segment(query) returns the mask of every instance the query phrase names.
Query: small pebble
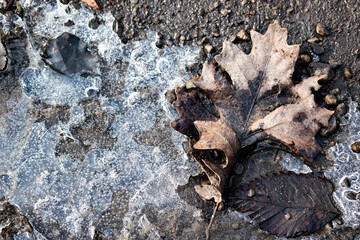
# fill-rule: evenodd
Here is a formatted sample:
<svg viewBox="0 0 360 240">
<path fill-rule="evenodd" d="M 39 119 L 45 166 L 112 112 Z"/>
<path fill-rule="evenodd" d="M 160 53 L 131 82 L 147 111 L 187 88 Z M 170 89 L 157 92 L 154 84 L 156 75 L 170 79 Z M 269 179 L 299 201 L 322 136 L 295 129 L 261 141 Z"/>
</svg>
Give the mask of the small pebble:
<svg viewBox="0 0 360 240">
<path fill-rule="evenodd" d="M 178 38 L 178 34 L 176 32 L 173 37 L 175 39 L 177 39 Z"/>
<path fill-rule="evenodd" d="M 212 5 L 210 5 L 209 10 L 212 11 L 219 7 L 220 6 L 220 2 L 216 2 Z"/>
<path fill-rule="evenodd" d="M 346 187 L 350 187 L 351 185 L 351 183 L 349 179 L 347 178 L 345 178 L 341 184 L 341 186 Z"/>
<path fill-rule="evenodd" d="M 204 44 L 209 42 L 209 41 L 208 37 L 203 37 L 201 40 L 201 44 Z"/>
<path fill-rule="evenodd" d="M 160 23 L 160 19 L 156 17 L 153 21 L 154 24 L 159 24 Z"/>
<path fill-rule="evenodd" d="M 215 50 L 214 49 L 211 44 L 207 44 L 206 43 L 205 48 L 206 53 L 210 54 L 211 53 Z"/>
<path fill-rule="evenodd" d="M 330 92 L 328 93 L 335 95 L 341 94 L 340 93 L 340 89 L 338 88 L 337 88 L 330 90 Z"/>
<path fill-rule="evenodd" d="M 360 142 L 356 142 L 351 145 L 352 151 L 356 153 L 360 153 Z"/>
<path fill-rule="evenodd" d="M 205 10 L 202 8 L 200 8 L 198 12 L 200 16 L 204 16 L 205 14 Z"/>
<path fill-rule="evenodd" d="M 332 69 L 333 68 L 337 68 L 341 65 L 337 60 L 333 59 L 329 59 L 329 63 Z"/>
<path fill-rule="evenodd" d="M 330 65 L 328 64 L 317 62 L 315 63 L 313 63 L 314 75 L 318 76 L 325 75 L 327 76 L 327 80 L 334 78 L 335 74 L 333 70 L 332 70 Z"/>
<path fill-rule="evenodd" d="M 343 70 L 342 70 L 344 75 L 347 79 L 351 79 L 352 78 L 352 74 L 348 68 L 343 68 Z"/>
<path fill-rule="evenodd" d="M 319 134 L 322 136 L 328 137 L 329 136 L 335 132 L 337 128 L 337 122 L 335 117 L 333 116 L 331 116 L 329 120 L 329 126 L 326 128 L 321 128 Z"/>
<path fill-rule="evenodd" d="M 289 220 L 291 217 L 292 216 L 288 213 L 286 213 L 284 217 L 285 217 L 286 220 Z"/>
<path fill-rule="evenodd" d="M 238 228 L 240 227 L 238 223 L 234 223 L 231 225 L 234 230 L 240 229 Z"/>
<path fill-rule="evenodd" d="M 335 223 L 339 225 L 341 225 L 345 222 L 340 218 L 336 218 L 338 219 L 334 220 Z"/>
<path fill-rule="evenodd" d="M 229 38 L 230 41 L 234 43 L 235 41 L 236 43 L 237 37 L 236 35 L 235 35 L 231 35 Z"/>
<path fill-rule="evenodd" d="M 72 20 L 68 20 L 68 21 L 64 23 L 64 26 L 70 27 L 71 26 L 75 25 L 75 24 Z"/>
<path fill-rule="evenodd" d="M 98 18 L 94 17 L 96 18 L 91 19 L 88 24 L 89 27 L 93 29 L 97 29 L 101 24 L 101 23 Z"/>
<path fill-rule="evenodd" d="M 288 13 L 286 14 L 289 14 L 294 11 L 294 8 L 290 8 L 289 9 L 288 8 L 286 12 Z"/>
<path fill-rule="evenodd" d="M 224 15 L 224 17 L 227 16 L 229 13 L 229 11 L 225 9 L 221 9 L 221 11 L 220 11 L 223 17 Z"/>
<path fill-rule="evenodd" d="M 247 191 L 247 196 L 250 197 L 254 196 L 255 192 L 253 189 L 249 189 L 248 193 Z"/>
<path fill-rule="evenodd" d="M 157 52 L 157 55 L 160 56 L 164 54 L 164 50 L 163 49 L 159 49 Z"/>
<path fill-rule="evenodd" d="M 325 96 L 325 99 L 324 99 L 327 105 L 336 105 L 337 101 L 337 100 L 336 96 L 332 95 L 333 94 L 329 94 Z"/>
<path fill-rule="evenodd" d="M 329 31 L 327 29 L 323 24 L 319 23 L 316 27 L 316 31 L 319 35 L 323 36 L 327 36 L 329 35 Z"/>
<path fill-rule="evenodd" d="M 298 60 L 300 63 L 309 63 L 311 60 L 310 56 L 306 54 L 300 54 Z"/>
<path fill-rule="evenodd" d="M 243 173 L 244 168 L 243 164 L 239 163 L 235 165 L 235 173 L 239 175 Z"/>
<path fill-rule="evenodd" d="M 339 104 L 336 108 L 335 113 L 336 111 L 336 114 L 341 116 L 345 114 L 346 112 L 346 108 L 345 103 L 343 103 Z"/>
<path fill-rule="evenodd" d="M 0 71 L 2 71 L 6 69 L 7 61 L 7 54 L 6 49 L 2 43 L 1 41 L 0 44 Z"/>
<path fill-rule="evenodd" d="M 308 39 L 308 43 L 313 44 L 314 43 L 319 42 L 319 38 L 315 37 Z"/>
<path fill-rule="evenodd" d="M 249 41 L 250 39 L 249 35 L 247 34 L 245 30 L 241 30 L 237 33 L 236 37 L 241 40 L 245 41 Z"/>
<path fill-rule="evenodd" d="M 74 142 L 74 139 L 70 137 L 66 136 L 68 137 L 65 137 L 65 140 L 68 144 L 69 142 L 69 144 Z"/>
<path fill-rule="evenodd" d="M 312 45 L 313 52 L 318 55 L 320 55 L 324 53 L 324 48 L 319 45 L 320 44 L 314 43 Z"/>
<path fill-rule="evenodd" d="M 349 191 L 345 193 L 346 198 L 348 198 L 350 200 L 356 200 L 356 196 L 357 194 L 356 193 L 352 191 Z"/>
<path fill-rule="evenodd" d="M 222 202 L 220 202 L 218 206 L 218 211 L 222 211 L 224 208 L 224 203 Z"/>
<path fill-rule="evenodd" d="M 324 226 L 325 227 L 323 228 L 328 230 L 332 229 L 332 225 L 329 223 L 328 223 Z"/>
<path fill-rule="evenodd" d="M 114 32 L 118 33 L 122 33 L 124 29 L 124 28 L 123 24 L 119 21 L 116 21 L 113 26 L 113 28 Z"/>
<path fill-rule="evenodd" d="M 180 39 L 180 41 L 185 41 L 185 36 L 181 36 Z"/>
</svg>

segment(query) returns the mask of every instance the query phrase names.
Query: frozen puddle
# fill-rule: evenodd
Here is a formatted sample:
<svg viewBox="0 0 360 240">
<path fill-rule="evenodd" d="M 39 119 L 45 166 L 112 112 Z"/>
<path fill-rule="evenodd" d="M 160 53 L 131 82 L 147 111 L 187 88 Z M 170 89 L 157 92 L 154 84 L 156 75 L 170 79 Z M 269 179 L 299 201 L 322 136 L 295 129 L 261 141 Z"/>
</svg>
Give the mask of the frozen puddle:
<svg viewBox="0 0 360 240">
<path fill-rule="evenodd" d="M 19 17 L 16 21 L 17 27 L 25 29 L 29 43 L 27 50 L 30 61 L 30 67 L 22 73 L 20 80 L 24 93 L 12 112 L 1 119 L 0 140 L 0 183 L 0 197 L 16 204 L 29 219 L 37 231 L 28 238 L 41 239 L 39 232 L 48 239 L 92 239 L 98 230 L 109 238 L 131 238 L 134 233 L 142 232 L 153 239 L 159 238 L 158 233 L 154 230 L 143 212 L 144 207 L 162 212 L 177 209 L 193 213 L 197 210 L 184 203 L 175 192 L 178 185 L 186 183 L 190 174 L 199 174 L 199 168 L 194 163 L 190 162 L 181 146 L 185 138 L 180 134 L 170 129 L 169 123 L 176 115 L 165 99 L 165 93 L 178 85 L 183 85 L 190 77 L 185 70 L 185 65 L 194 63 L 199 50 L 195 48 L 166 48 L 160 55 L 155 45 L 157 35 L 149 32 L 147 40 L 127 45 L 122 44 L 117 36 L 112 30 L 114 19 L 109 13 L 99 14 L 98 18 L 104 22 L 95 30 L 88 27 L 88 22 L 95 16 L 88 9 L 77 10 L 70 6 L 60 4 L 40 3 L 36 1 L 22 1 L 26 15 L 23 22 Z M 59 37 L 64 32 L 69 32 L 77 36 L 92 48 L 90 51 L 101 59 L 92 77 L 79 75 L 65 76 L 54 71 L 41 60 L 40 53 L 47 41 Z M 93 139 L 101 136 L 96 135 L 85 140 L 73 135 L 75 125 L 82 128 L 89 120 L 92 125 L 92 105 L 86 103 L 88 88 L 100 90 L 107 82 L 122 82 L 121 86 L 106 95 L 101 95 L 96 101 L 96 113 L 103 116 L 102 122 L 94 123 L 108 128 L 107 137 L 98 141 Z M 32 99 L 53 106 L 68 106 L 70 114 L 68 121 L 61 121 L 47 128 L 43 121 L 36 122 L 31 114 Z M 83 159 L 78 159 L 70 154 L 56 154 L 57 146 L 64 139 L 91 146 L 84 153 Z M 143 143 L 137 136 L 148 132 L 150 142 Z M 76 24 L 70 27 L 63 26 L 70 19 Z M 6 30 L 7 22 L 2 14 L 0 18 Z M 173 146 L 165 152 L 160 146 Z"/>
<path fill-rule="evenodd" d="M 344 226 L 359 227 L 360 223 L 360 201 L 356 196 L 360 191 L 360 157 L 358 153 L 354 153 L 351 148 L 352 144 L 360 141 L 360 113 L 357 109 L 357 104 L 354 102 L 350 102 L 349 111 L 343 120 L 342 125 L 348 132 L 344 142 L 338 143 L 327 151 L 330 156 L 334 161 L 334 165 L 332 168 L 325 172 L 325 176 L 332 180 L 335 185 L 336 190 L 333 196 L 338 208 L 343 214 Z"/>
</svg>

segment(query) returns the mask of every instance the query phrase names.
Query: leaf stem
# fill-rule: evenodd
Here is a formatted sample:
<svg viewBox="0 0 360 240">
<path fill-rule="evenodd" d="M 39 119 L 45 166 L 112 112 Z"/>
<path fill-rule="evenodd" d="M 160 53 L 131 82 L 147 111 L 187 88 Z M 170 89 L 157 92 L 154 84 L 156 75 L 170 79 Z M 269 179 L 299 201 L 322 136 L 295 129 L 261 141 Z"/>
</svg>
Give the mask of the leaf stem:
<svg viewBox="0 0 360 240">
<path fill-rule="evenodd" d="M 241 144 L 241 148 L 244 148 L 249 146 L 255 143 L 266 139 L 267 138 L 267 134 L 265 132 L 261 131 L 260 132 L 256 132 L 242 139 Z"/>
<path fill-rule="evenodd" d="M 210 231 L 215 215 L 220 203 L 221 203 L 221 201 L 215 204 L 217 205 L 215 207 L 210 221 L 209 224 L 206 229 L 206 240 L 209 240 L 210 238 Z"/>
</svg>

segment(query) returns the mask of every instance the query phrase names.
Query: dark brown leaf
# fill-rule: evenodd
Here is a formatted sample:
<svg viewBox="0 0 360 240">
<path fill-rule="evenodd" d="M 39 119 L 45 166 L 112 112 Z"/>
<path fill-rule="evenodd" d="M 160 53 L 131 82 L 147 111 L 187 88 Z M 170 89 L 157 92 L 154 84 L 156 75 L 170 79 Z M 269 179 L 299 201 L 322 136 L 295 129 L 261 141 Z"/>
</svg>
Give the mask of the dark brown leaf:
<svg viewBox="0 0 360 240">
<path fill-rule="evenodd" d="M 202 103 L 198 93 L 190 93 L 185 91 L 176 86 L 175 91 L 177 98 L 173 103 L 173 105 L 179 115 L 179 119 L 176 120 L 170 123 L 173 128 L 181 133 L 191 137 L 195 136 L 197 132 L 193 121 L 200 120 L 216 120 L 216 117 L 207 110 Z"/>
<path fill-rule="evenodd" d="M 228 204 L 240 212 L 247 213 L 251 218 L 253 223 L 258 224 L 260 228 L 278 236 L 293 237 L 304 235 L 317 231 L 323 227 L 327 223 L 336 217 L 339 213 L 332 203 L 331 195 L 333 190 L 331 183 L 324 179 L 310 175 L 297 175 L 293 173 L 284 173 L 273 175 L 260 178 L 240 186 L 229 194 L 228 199 Z"/>
</svg>

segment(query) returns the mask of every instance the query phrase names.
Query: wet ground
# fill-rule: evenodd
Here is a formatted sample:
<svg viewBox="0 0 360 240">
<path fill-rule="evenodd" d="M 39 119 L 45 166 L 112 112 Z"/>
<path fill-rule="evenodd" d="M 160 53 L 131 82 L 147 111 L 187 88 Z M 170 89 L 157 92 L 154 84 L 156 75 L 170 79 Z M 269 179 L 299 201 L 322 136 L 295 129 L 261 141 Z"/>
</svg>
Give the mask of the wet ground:
<svg viewBox="0 0 360 240">
<path fill-rule="evenodd" d="M 352 214 L 359 212 L 357 198 L 347 199 L 343 191 L 358 193 L 359 180 L 355 173 L 360 169 L 358 163 L 346 164 L 350 161 L 358 161 L 359 157 L 349 150 L 351 143 L 358 141 L 356 102 L 360 103 L 359 87 L 360 5 L 359 1 L 294 1 L 152 1 L 132 0 L 128 1 L 107 1 L 102 4 L 102 13 L 76 0 L 64 5 L 58 1 L 21 1 L 13 8 L 1 14 L 1 41 L 6 48 L 7 66 L 0 74 L 0 161 L 1 205 L 0 212 L 1 238 L 6 239 L 64 239 L 204 239 L 206 227 L 212 212 L 213 203 L 204 201 L 193 191 L 193 186 L 204 178 L 196 164 L 186 154 L 186 139 L 171 129 L 170 122 L 177 117 L 171 106 L 171 91 L 177 85 L 181 86 L 200 73 L 203 61 L 220 53 L 223 40 L 230 39 L 246 52 L 250 51 L 249 31 L 253 29 L 264 33 L 270 23 L 277 19 L 288 31 L 288 44 L 300 44 L 302 57 L 295 69 L 294 81 L 321 72 L 329 74 L 329 80 L 316 96 L 319 104 L 337 110 L 334 126 L 336 133 L 325 131 L 318 138 L 328 154 L 310 167 L 303 165 L 302 160 L 284 152 L 262 151 L 259 145 L 259 154 L 250 157 L 244 165 L 246 171 L 234 176 L 233 182 L 246 182 L 262 174 L 286 170 L 324 175 L 332 179 L 338 192 L 334 195 L 344 214 L 319 232 L 303 239 L 359 239 L 358 219 Z M 224 207 L 224 211 L 218 213 L 211 233 L 212 239 L 276 239 L 249 223 L 247 217 Z M 54 41 L 77 43 L 80 59 L 67 56 L 59 60 L 59 55 L 65 48 Z M 336 104 L 326 104 L 325 96 L 335 96 Z M 320 22 L 329 34 L 315 30 Z M 351 183 L 342 190 L 344 178 Z M 64 32 L 70 33 L 64 41 Z"/>
</svg>

